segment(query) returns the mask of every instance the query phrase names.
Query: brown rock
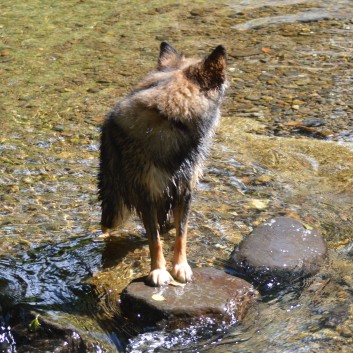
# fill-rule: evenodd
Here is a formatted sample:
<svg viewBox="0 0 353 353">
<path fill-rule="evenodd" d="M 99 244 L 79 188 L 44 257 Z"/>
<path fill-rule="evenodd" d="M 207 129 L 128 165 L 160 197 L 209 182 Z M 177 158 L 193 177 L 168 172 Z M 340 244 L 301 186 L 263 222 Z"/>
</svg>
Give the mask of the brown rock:
<svg viewBox="0 0 353 353">
<path fill-rule="evenodd" d="M 175 286 L 170 285 L 165 287 L 155 288 L 145 285 L 144 278 L 139 279 L 129 284 L 124 290 L 121 296 L 121 307 L 124 314 L 136 323 L 142 325 L 154 325 L 163 322 L 169 327 L 183 327 L 204 318 L 210 318 L 216 321 L 226 321 L 231 322 L 242 320 L 249 306 L 249 304 L 257 299 L 257 295 L 252 286 L 246 281 L 228 274 L 220 270 L 212 268 L 205 268 L 201 269 L 194 269 L 193 283 L 189 283 L 184 286 Z"/>
</svg>

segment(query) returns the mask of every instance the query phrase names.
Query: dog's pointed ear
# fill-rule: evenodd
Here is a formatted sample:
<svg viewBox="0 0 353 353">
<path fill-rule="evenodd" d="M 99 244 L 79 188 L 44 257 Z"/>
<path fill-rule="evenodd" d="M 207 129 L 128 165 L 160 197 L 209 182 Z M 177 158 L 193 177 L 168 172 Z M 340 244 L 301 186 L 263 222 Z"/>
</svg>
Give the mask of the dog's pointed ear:
<svg viewBox="0 0 353 353">
<path fill-rule="evenodd" d="M 192 66 L 187 69 L 185 73 L 188 78 L 198 83 L 202 89 L 207 90 L 211 89 L 215 89 L 221 86 L 226 80 L 226 76 L 225 72 L 226 66 L 226 52 L 225 48 L 221 44 L 213 50 L 209 56 L 205 58 L 202 62 L 196 65 Z"/>
<path fill-rule="evenodd" d="M 205 60 L 204 62 L 204 66 L 205 70 L 210 70 L 225 71 L 226 65 L 226 52 L 225 48 L 221 45 L 218 45 L 212 52 Z"/>
<path fill-rule="evenodd" d="M 160 52 L 158 60 L 158 64 L 157 68 L 160 70 L 167 68 L 171 68 L 177 66 L 177 64 L 182 56 L 175 48 L 166 41 L 163 41 L 160 45 Z"/>
</svg>

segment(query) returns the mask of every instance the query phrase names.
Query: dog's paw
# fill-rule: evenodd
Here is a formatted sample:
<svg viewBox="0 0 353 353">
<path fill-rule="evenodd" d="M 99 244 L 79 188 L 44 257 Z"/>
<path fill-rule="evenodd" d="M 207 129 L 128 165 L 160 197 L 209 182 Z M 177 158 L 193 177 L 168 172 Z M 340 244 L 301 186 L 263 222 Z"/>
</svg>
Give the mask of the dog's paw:
<svg viewBox="0 0 353 353">
<path fill-rule="evenodd" d="M 185 262 L 178 264 L 174 264 L 173 268 L 171 273 L 174 279 L 182 283 L 191 282 L 192 280 L 192 276 L 193 274 L 191 268 L 187 262 Z"/>
<path fill-rule="evenodd" d="M 169 272 L 167 270 L 163 269 L 154 269 L 156 270 L 152 270 L 146 279 L 146 283 L 151 286 L 161 286 L 169 284 L 172 279 L 173 279 Z"/>
</svg>

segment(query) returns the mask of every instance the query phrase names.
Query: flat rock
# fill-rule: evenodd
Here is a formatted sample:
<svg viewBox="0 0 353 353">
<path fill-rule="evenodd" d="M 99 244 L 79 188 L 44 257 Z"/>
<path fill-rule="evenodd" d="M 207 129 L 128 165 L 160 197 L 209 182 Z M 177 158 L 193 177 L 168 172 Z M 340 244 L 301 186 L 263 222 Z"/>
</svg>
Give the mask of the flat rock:
<svg viewBox="0 0 353 353">
<path fill-rule="evenodd" d="M 239 244 L 232 253 L 231 260 L 232 266 L 249 276 L 251 280 L 259 284 L 266 282 L 270 278 L 276 278 L 279 282 L 276 284 L 285 284 L 289 282 L 293 283 L 297 279 L 313 275 L 318 272 L 327 254 L 327 248 L 324 239 L 316 231 L 296 220 L 288 217 L 277 217 L 258 227 Z"/>
<path fill-rule="evenodd" d="M 172 285 L 156 288 L 148 286 L 144 283 L 144 278 L 139 279 L 132 282 L 125 288 L 121 296 L 121 308 L 124 314 L 136 323 L 142 326 L 149 325 L 154 325 L 162 322 L 170 327 L 183 327 L 199 319 L 210 318 L 216 321 L 221 320 L 223 321 L 234 322 L 242 319 L 245 315 L 250 303 L 257 299 L 257 294 L 254 290 L 251 284 L 242 279 L 227 274 L 223 271 L 212 268 L 193 269 L 194 276 L 193 282 L 180 286 L 174 286 Z"/>
</svg>

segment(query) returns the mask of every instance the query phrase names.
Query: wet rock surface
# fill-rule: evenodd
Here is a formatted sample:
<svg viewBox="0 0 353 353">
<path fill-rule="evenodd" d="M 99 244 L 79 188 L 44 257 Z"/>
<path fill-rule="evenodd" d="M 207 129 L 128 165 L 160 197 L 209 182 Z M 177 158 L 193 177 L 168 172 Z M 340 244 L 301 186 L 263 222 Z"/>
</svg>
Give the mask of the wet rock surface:
<svg viewBox="0 0 353 353">
<path fill-rule="evenodd" d="M 182 286 L 174 286 L 170 285 L 165 287 L 155 288 L 146 285 L 143 278 L 134 281 L 127 286 L 123 292 L 121 298 L 121 307 L 124 313 L 135 322 L 142 325 L 153 325 L 161 322 L 165 323 L 170 327 L 184 327 L 195 321 L 206 317 L 218 321 L 223 321 L 234 322 L 243 319 L 245 315 L 250 303 L 256 301 L 257 295 L 251 284 L 239 278 L 229 275 L 222 271 L 214 268 L 204 268 L 202 269 L 194 269 L 194 278 L 193 282 Z"/>
<path fill-rule="evenodd" d="M 39 315 L 35 312 L 26 309 L 19 305 L 15 306 L 3 317 L 2 308 L 0 304 L 0 352 L 15 352 L 20 353 L 43 352 L 72 353 L 95 352 L 93 341 L 83 339 L 80 335 L 70 328 L 59 325 Z"/>
<path fill-rule="evenodd" d="M 327 254 L 327 248 L 323 237 L 309 226 L 289 217 L 277 217 L 259 226 L 238 245 L 231 255 L 231 260 L 235 268 L 250 277 L 256 282 L 260 284 L 266 283 L 268 287 L 277 286 L 282 287 L 290 282 L 295 282 L 299 279 L 316 274 L 319 270 Z"/>
</svg>

